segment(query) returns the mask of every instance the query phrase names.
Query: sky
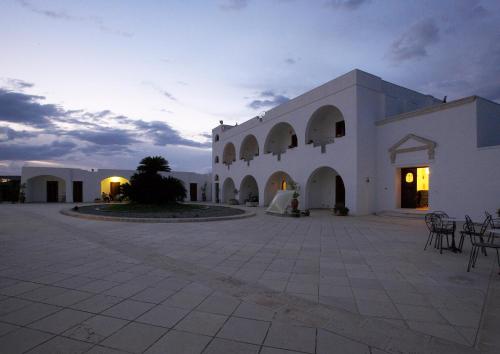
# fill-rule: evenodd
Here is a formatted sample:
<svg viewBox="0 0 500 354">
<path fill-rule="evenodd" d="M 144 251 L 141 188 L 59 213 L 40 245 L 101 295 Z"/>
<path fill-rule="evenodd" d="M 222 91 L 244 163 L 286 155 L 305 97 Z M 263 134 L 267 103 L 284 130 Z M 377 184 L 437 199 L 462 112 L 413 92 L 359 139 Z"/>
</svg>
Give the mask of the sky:
<svg viewBox="0 0 500 354">
<path fill-rule="evenodd" d="M 0 175 L 19 174 L 23 165 L 134 169 L 144 156 L 163 155 L 177 171 L 209 172 L 211 168 L 211 131 L 222 119 L 225 124 L 240 123 L 355 68 L 369 72 L 391 82 L 440 98 L 448 95 L 448 101 L 471 95 L 478 95 L 500 103 L 500 0 L 260 0 L 129 0 L 1 0 L 0 8 Z"/>
</svg>

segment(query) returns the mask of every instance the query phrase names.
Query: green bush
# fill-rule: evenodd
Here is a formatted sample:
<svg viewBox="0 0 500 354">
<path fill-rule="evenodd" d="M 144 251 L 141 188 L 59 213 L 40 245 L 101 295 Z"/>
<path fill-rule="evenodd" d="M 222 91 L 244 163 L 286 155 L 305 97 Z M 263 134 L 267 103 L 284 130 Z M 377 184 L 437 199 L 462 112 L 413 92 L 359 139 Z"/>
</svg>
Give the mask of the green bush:
<svg viewBox="0 0 500 354">
<path fill-rule="evenodd" d="M 135 174 L 130 179 L 130 184 L 124 184 L 121 191 L 124 196 L 134 203 L 147 204 L 160 204 L 173 203 L 184 200 L 187 194 L 185 187 L 181 181 L 171 176 L 164 177 L 158 173 L 162 171 L 170 173 L 170 168 L 167 160 L 160 156 L 146 157 L 140 163 Z"/>
</svg>

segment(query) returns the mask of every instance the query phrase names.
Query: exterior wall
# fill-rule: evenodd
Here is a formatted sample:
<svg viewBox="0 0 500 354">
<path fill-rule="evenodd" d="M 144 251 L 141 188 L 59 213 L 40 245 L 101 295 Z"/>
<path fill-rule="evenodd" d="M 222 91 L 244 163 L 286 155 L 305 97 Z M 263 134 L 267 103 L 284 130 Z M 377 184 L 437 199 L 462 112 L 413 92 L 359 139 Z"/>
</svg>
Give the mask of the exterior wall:
<svg viewBox="0 0 500 354">
<path fill-rule="evenodd" d="M 482 221 L 485 211 L 493 212 L 499 207 L 500 193 L 500 146 L 485 148 L 478 148 L 477 139 L 477 100 L 472 100 L 468 103 L 450 108 L 422 114 L 414 117 L 394 121 L 377 126 L 377 198 L 376 210 L 390 210 L 399 207 L 400 186 L 399 169 L 403 167 L 430 166 L 429 210 L 442 210 L 455 217 L 463 218 L 465 214 Z M 409 133 L 437 142 L 434 159 L 430 159 L 427 151 L 416 151 L 398 154 L 393 164 L 388 151 L 390 147 Z M 408 142 L 408 147 L 422 145 L 417 142 Z"/>
<path fill-rule="evenodd" d="M 91 202 L 100 198 L 102 189 L 101 182 L 105 179 L 110 177 L 117 176 L 129 180 L 136 171 L 130 170 L 103 169 L 95 171 L 89 171 L 80 169 L 64 168 L 42 167 L 23 167 L 22 172 L 21 183 L 26 183 L 27 188 L 26 192 L 27 202 L 46 202 L 46 180 L 52 180 L 56 177 L 64 182 L 65 188 L 61 189 L 63 184 L 59 182 L 59 196 L 65 195 L 65 202 L 73 202 L 73 181 L 83 181 L 83 202 Z M 181 180 L 184 184 L 186 188 L 189 201 L 189 193 L 190 183 L 197 183 L 197 193 L 198 201 L 202 201 L 202 186 L 207 182 L 207 200 L 211 200 L 211 194 L 210 175 L 206 174 L 200 174 L 189 172 L 170 172 L 162 175 L 171 175 Z"/>
<path fill-rule="evenodd" d="M 358 70 L 354 70 L 269 111 L 264 116 L 251 119 L 237 126 L 220 125 L 213 130 L 213 177 L 218 179 L 221 200 L 226 179 L 231 178 L 237 190 L 241 189 L 242 180 L 250 174 L 258 183 L 260 205 L 267 205 L 266 191 L 271 192 L 277 190 L 279 181 L 273 180 L 271 186 L 267 183 L 272 175 L 280 170 L 290 176 L 301 187 L 300 207 L 330 206 L 334 197 L 333 186 L 321 175 L 315 176 L 315 182 L 323 186 L 317 188 L 308 184 L 314 171 L 322 167 L 329 167 L 343 178 L 346 195 L 346 205 L 353 214 L 366 214 L 400 207 L 400 168 L 405 167 L 429 166 L 431 171 L 429 199 L 430 209 L 443 210 L 460 218 L 466 213 L 478 218 L 486 210 L 492 212 L 498 208 L 500 185 L 500 141 L 500 105 L 474 97 L 467 98 L 444 104 L 439 100 L 382 80 L 378 77 Z M 322 146 L 307 143 L 307 128 L 312 116 L 318 109 L 329 104 L 339 109 L 345 121 L 346 135 Z M 278 123 L 289 123 L 297 136 L 298 146 L 279 155 L 267 154 L 265 144 L 269 134 Z M 392 163 L 388 149 L 409 134 L 413 134 L 437 143 L 434 159 L 430 159 L 427 151 L 415 151 L 397 155 Z M 240 160 L 241 143 L 249 133 L 256 137 L 259 147 L 259 155 L 249 162 Z M 230 143 L 235 145 L 237 160 L 230 165 L 222 164 L 223 147 Z M 422 142 L 407 141 L 404 147 L 409 148 L 422 145 Z M 214 183 L 213 201 L 217 200 Z M 243 196 L 235 195 L 236 199 L 244 200 Z M 214 162 L 215 156 L 219 156 L 219 163 Z"/>
</svg>

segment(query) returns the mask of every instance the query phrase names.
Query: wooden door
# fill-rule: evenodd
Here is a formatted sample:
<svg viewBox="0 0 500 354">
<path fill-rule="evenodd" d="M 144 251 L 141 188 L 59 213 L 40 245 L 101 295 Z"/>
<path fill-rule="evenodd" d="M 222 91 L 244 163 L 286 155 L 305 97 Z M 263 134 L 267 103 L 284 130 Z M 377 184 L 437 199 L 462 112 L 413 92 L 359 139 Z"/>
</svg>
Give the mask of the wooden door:
<svg viewBox="0 0 500 354">
<path fill-rule="evenodd" d="M 81 181 L 73 181 L 73 202 L 77 203 L 78 202 L 82 202 L 83 200 L 83 182 Z"/>
<path fill-rule="evenodd" d="M 46 182 L 47 198 L 47 202 L 58 202 L 58 181 L 48 181 Z"/>
<path fill-rule="evenodd" d="M 190 183 L 190 200 L 193 201 L 197 201 L 197 183 Z"/>
<path fill-rule="evenodd" d="M 417 208 L 417 168 L 401 168 L 401 208 Z"/>
<path fill-rule="evenodd" d="M 336 175 L 335 182 L 336 187 L 335 188 L 335 204 L 338 205 L 344 205 L 345 207 L 345 187 L 342 179 L 340 175 Z"/>
<path fill-rule="evenodd" d="M 114 200 L 116 195 L 120 194 L 120 182 L 110 182 L 110 195 L 113 200 Z"/>
</svg>

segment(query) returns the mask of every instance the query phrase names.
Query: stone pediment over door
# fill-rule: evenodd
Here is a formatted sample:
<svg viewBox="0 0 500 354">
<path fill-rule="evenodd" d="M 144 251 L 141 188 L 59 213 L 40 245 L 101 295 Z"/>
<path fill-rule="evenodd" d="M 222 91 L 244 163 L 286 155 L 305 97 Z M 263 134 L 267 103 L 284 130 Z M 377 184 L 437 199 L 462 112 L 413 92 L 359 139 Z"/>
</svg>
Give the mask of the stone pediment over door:
<svg viewBox="0 0 500 354">
<path fill-rule="evenodd" d="M 408 134 L 403 138 L 390 147 L 388 151 L 390 155 L 391 162 L 395 164 L 397 154 L 413 152 L 427 150 L 428 156 L 430 160 L 434 160 L 435 150 L 437 143 L 431 140 L 412 134 Z"/>
</svg>

